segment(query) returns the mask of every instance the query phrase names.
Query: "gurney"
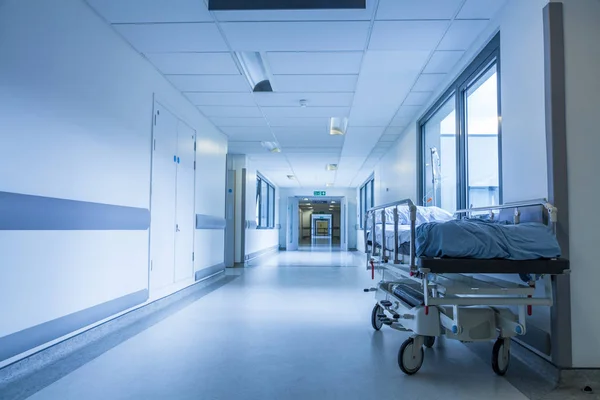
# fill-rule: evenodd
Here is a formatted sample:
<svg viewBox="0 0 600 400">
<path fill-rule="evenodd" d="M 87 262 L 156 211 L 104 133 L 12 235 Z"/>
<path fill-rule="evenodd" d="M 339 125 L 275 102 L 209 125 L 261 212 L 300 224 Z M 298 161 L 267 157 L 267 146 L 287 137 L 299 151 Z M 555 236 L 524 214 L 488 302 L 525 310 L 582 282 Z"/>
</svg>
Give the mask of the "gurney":
<svg viewBox="0 0 600 400">
<path fill-rule="evenodd" d="M 366 213 L 365 234 L 367 266 L 374 280 L 376 271 L 382 276 L 375 287 L 367 288 L 364 292 L 375 292 L 376 302 L 371 314 L 371 325 L 377 332 L 385 325 L 397 330 L 414 333 L 400 347 L 398 355 L 399 368 L 405 373 L 411 375 L 419 371 L 424 361 L 424 347 L 433 347 L 436 338 L 443 335 L 447 338 L 466 342 L 495 340 L 492 352 L 492 370 L 499 375 L 504 375 L 509 367 L 511 338 L 527 334 L 526 316 L 531 314 L 533 306 L 551 306 L 553 302 L 551 276 L 569 273 L 569 261 L 561 258 L 558 244 L 543 236 L 548 243 L 538 243 L 535 237 L 519 236 L 518 249 L 510 249 L 511 234 L 537 234 L 540 224 L 544 224 L 554 241 L 557 217 L 557 209 L 544 200 L 539 200 L 457 211 L 451 223 L 459 225 L 485 220 L 484 228 L 502 233 L 498 238 L 480 238 L 487 245 L 486 239 L 502 241 L 498 247 L 507 258 L 475 258 L 479 255 L 487 256 L 489 252 L 482 252 L 474 245 L 464 249 L 448 248 L 447 241 L 456 246 L 471 246 L 467 243 L 439 240 L 445 245 L 431 246 L 429 242 L 439 239 L 430 235 L 442 234 L 452 227 L 433 226 L 428 224 L 448 223 L 436 221 L 417 223 L 417 208 L 411 200 L 403 200 L 373 208 Z M 390 245 L 389 225 L 385 220 L 393 218 L 393 237 Z M 463 258 L 447 257 L 443 254 L 467 254 L 473 257 Z M 408 220 L 402 221 L 402 209 L 408 209 L 410 213 Z M 502 278 L 511 275 L 519 276 L 519 280 L 510 281 Z M 544 294 L 536 296 L 536 286 L 544 287 Z M 522 229 L 518 224 L 531 224 L 534 230 Z"/>
</svg>

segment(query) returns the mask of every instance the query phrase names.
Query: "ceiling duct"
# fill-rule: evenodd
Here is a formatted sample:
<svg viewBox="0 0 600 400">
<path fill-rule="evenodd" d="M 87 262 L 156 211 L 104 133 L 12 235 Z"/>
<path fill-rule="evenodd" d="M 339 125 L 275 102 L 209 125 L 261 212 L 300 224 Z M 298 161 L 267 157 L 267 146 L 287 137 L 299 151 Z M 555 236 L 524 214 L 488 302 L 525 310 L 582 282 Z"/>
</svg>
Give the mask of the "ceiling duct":
<svg viewBox="0 0 600 400">
<path fill-rule="evenodd" d="M 327 9 L 366 9 L 366 0 L 209 0 L 208 5 L 209 11 L 224 11 L 247 10 L 294 10 Z"/>
</svg>

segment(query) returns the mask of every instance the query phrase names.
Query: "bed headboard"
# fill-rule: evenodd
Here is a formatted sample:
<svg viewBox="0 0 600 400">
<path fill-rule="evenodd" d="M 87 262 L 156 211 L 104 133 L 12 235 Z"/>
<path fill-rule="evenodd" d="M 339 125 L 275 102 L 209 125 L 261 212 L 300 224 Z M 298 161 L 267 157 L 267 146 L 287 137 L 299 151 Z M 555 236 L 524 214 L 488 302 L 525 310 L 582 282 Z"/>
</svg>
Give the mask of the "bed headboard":
<svg viewBox="0 0 600 400">
<path fill-rule="evenodd" d="M 532 206 L 516 206 L 513 208 L 509 208 L 500 210 L 499 214 L 494 218 L 500 221 L 504 221 L 513 222 L 514 220 L 515 212 L 517 208 L 520 213 L 520 223 L 529 222 L 536 222 L 541 223 L 548 224 L 548 213 L 544 206 L 540 205 L 534 205 Z"/>
</svg>

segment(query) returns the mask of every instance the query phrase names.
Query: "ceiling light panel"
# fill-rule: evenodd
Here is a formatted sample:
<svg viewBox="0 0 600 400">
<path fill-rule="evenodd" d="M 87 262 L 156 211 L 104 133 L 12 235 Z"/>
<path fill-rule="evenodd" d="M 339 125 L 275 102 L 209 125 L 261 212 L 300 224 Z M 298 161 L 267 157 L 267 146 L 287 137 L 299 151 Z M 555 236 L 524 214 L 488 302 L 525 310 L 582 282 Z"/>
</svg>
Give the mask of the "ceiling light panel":
<svg viewBox="0 0 600 400">
<path fill-rule="evenodd" d="M 258 52 L 236 52 L 235 55 L 241 68 L 243 73 L 247 80 L 253 92 L 273 92 L 271 81 L 271 78 L 267 70 L 267 68 L 261 54 Z"/>
<path fill-rule="evenodd" d="M 435 51 L 432 56 L 425 68 L 423 72 L 426 73 L 442 73 L 446 74 L 452 71 L 454 67 L 463 56 L 465 51 Z"/>
<path fill-rule="evenodd" d="M 255 93 L 254 96 L 258 105 L 268 107 L 280 106 L 289 107 L 299 107 L 300 101 L 305 99 L 307 108 L 318 107 L 351 107 L 354 96 L 354 93 L 350 92 L 344 93 Z"/>
<path fill-rule="evenodd" d="M 184 93 L 188 97 L 193 104 L 199 106 L 235 106 L 252 107 L 256 105 L 252 94 L 247 92 L 237 93 L 200 92 Z"/>
<path fill-rule="evenodd" d="M 398 50 L 407 51 L 416 50 L 433 51 L 442 38 L 449 24 L 447 21 L 375 21 L 369 45 L 369 50 Z"/>
<path fill-rule="evenodd" d="M 255 106 L 251 107 L 227 106 L 199 106 L 200 111 L 207 117 L 222 117 L 251 118 L 255 117 L 260 118 L 262 114 L 259 108 Z"/>
<path fill-rule="evenodd" d="M 463 0 L 421 0 L 417 1 L 411 0 L 380 0 L 376 17 L 377 20 L 434 20 L 438 19 L 445 20 L 451 20 Z"/>
<path fill-rule="evenodd" d="M 496 13 L 508 2 L 505 0 L 467 0 L 458 14 L 456 19 L 490 19 L 496 15 Z"/>
<path fill-rule="evenodd" d="M 357 83 L 358 75 L 274 75 L 273 80 L 278 92 L 336 92 L 354 92 Z"/>
<path fill-rule="evenodd" d="M 166 75 L 166 78 L 174 84 L 180 91 L 185 92 L 250 92 L 249 86 L 244 76 L 238 75 Z"/>
<path fill-rule="evenodd" d="M 145 56 L 164 74 L 211 74 L 224 75 L 228 74 L 235 75 L 239 75 L 239 71 L 232 58 L 229 53 L 149 53 Z"/>
<path fill-rule="evenodd" d="M 329 22 L 254 22 L 224 23 L 220 25 L 231 47 L 235 51 L 360 51 L 364 49 L 364 44 L 367 39 L 369 27 L 369 22 L 364 21 L 356 22 Z"/>
<path fill-rule="evenodd" d="M 101 16 L 111 23 L 155 23 L 178 22 L 212 22 L 212 18 L 206 6 L 203 1 L 193 0 L 155 0 L 151 1 L 145 0 L 129 0 L 125 1 L 121 0 L 86 0 Z"/>
<path fill-rule="evenodd" d="M 267 121 L 263 118 L 232 118 L 214 117 L 210 118 L 214 125 L 218 127 L 268 127 Z"/>
<path fill-rule="evenodd" d="M 446 34 L 438 46 L 437 50 L 467 50 L 489 24 L 489 21 L 485 20 L 457 20 L 452 23 Z"/>
<path fill-rule="evenodd" d="M 313 74 L 317 75 L 322 74 L 359 74 L 363 55 L 363 52 L 270 52 L 266 54 L 272 74 L 298 75 Z"/>
<path fill-rule="evenodd" d="M 227 52 L 228 48 L 215 23 L 167 23 L 165 24 L 127 24 L 113 25 L 114 29 L 118 32 L 139 51 L 144 53 L 173 52 Z"/>
</svg>

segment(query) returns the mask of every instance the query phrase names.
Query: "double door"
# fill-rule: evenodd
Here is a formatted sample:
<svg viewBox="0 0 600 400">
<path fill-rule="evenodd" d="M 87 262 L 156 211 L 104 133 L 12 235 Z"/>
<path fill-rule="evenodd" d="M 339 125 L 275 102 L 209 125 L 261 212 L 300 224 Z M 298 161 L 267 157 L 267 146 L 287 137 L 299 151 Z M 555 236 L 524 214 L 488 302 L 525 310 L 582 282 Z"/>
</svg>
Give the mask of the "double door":
<svg viewBox="0 0 600 400">
<path fill-rule="evenodd" d="M 195 174 L 196 132 L 158 103 L 155 103 L 153 127 L 151 201 L 150 256 L 150 288 L 151 292 L 182 280 L 192 278 L 194 269 L 195 195 Z"/>
</svg>

